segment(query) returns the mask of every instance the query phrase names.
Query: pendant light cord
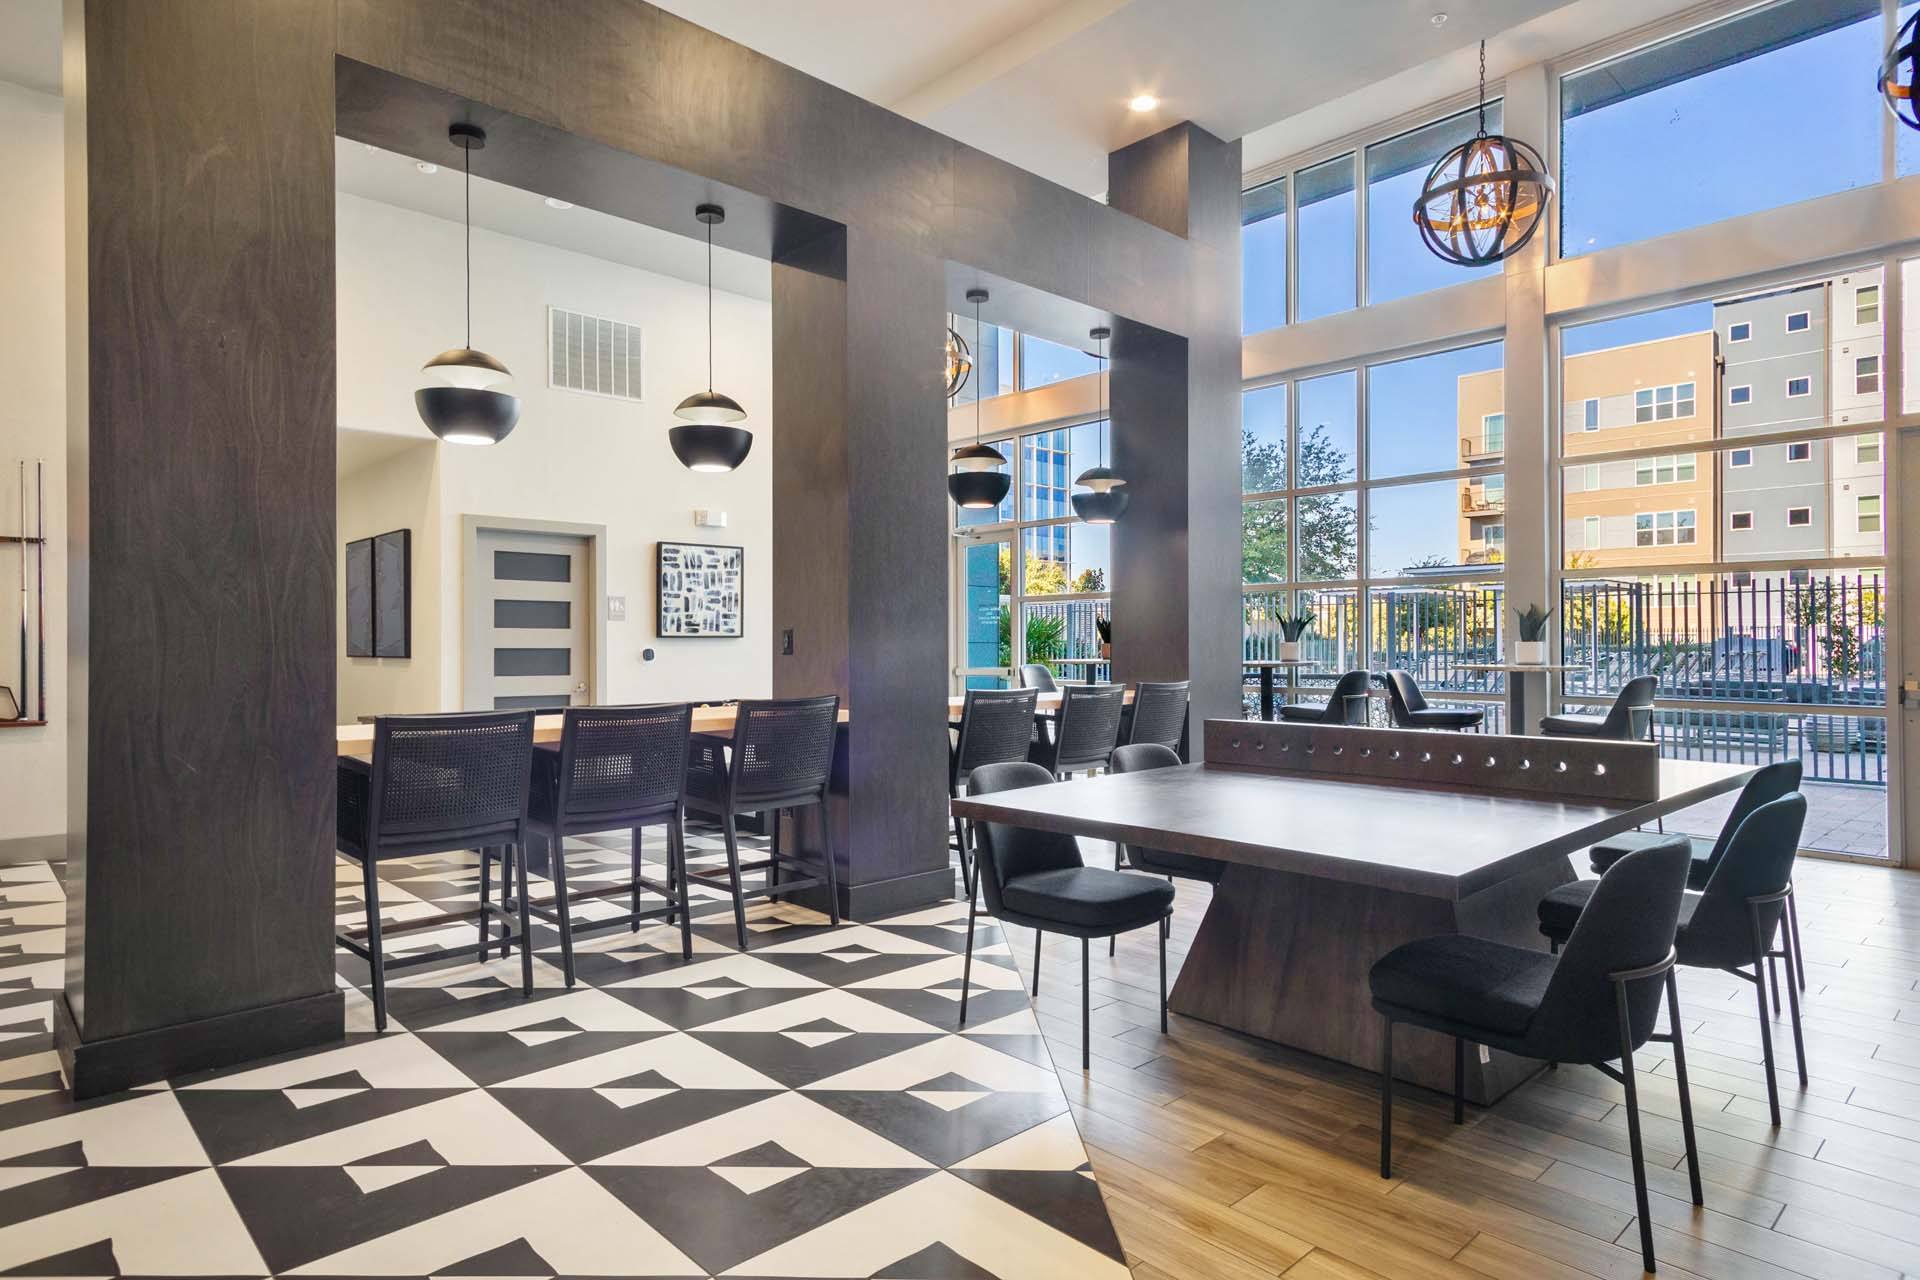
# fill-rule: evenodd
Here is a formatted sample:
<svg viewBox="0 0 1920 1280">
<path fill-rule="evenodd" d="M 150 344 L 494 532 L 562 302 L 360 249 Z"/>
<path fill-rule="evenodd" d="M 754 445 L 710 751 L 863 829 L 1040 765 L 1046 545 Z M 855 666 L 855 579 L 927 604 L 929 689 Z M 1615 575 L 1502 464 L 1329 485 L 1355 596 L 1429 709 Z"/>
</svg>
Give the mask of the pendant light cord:
<svg viewBox="0 0 1920 1280">
<path fill-rule="evenodd" d="M 707 314 L 709 370 L 709 395 L 713 390 L 713 297 L 712 274 L 712 221 L 706 222 L 707 241 Z"/>
<path fill-rule="evenodd" d="M 1099 357 L 1101 369 L 1100 385 L 1098 389 L 1100 421 L 1099 432 L 1100 465 L 1106 466 L 1106 452 L 1105 441 L 1108 422 L 1104 396 L 1106 385 L 1106 373 L 1107 365 L 1104 347 L 1105 339 L 1100 340 L 1100 352 Z"/>
<path fill-rule="evenodd" d="M 982 409 L 981 404 L 983 387 L 976 385 L 976 430 L 975 445 L 979 445 L 982 433 L 981 422 Z M 983 336 L 981 322 L 981 302 L 976 299 L 976 343 L 984 350 Z"/>
<path fill-rule="evenodd" d="M 471 349 L 471 160 L 472 146 L 463 146 L 464 192 L 465 262 L 466 328 L 466 348 Z"/>
<path fill-rule="evenodd" d="M 1481 40 L 1479 48 L 1478 138 L 1488 137 L 1486 122 L 1486 40 Z"/>
</svg>

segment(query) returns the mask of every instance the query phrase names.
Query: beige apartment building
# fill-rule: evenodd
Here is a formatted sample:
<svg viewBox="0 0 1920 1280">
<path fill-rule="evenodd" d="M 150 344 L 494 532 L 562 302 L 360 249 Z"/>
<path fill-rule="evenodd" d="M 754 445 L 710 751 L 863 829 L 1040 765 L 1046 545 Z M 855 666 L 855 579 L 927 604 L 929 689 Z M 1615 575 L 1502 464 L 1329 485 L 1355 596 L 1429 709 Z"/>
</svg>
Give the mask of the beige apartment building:
<svg viewBox="0 0 1920 1280">
<path fill-rule="evenodd" d="M 1706 331 L 1567 357 L 1563 365 L 1563 544 L 1569 568 L 1631 567 L 1641 569 L 1713 559 L 1717 517 L 1711 456 L 1705 448 L 1714 437 L 1714 334 Z M 1503 373 L 1497 369 L 1458 379 L 1457 402 L 1462 464 L 1494 470 L 1504 457 Z M 1461 480 L 1459 539 L 1461 564 L 1496 563 L 1503 557 L 1505 507 L 1503 478 L 1491 473 Z M 1634 456 L 1585 463 L 1582 457 L 1602 458 L 1628 451 Z"/>
</svg>

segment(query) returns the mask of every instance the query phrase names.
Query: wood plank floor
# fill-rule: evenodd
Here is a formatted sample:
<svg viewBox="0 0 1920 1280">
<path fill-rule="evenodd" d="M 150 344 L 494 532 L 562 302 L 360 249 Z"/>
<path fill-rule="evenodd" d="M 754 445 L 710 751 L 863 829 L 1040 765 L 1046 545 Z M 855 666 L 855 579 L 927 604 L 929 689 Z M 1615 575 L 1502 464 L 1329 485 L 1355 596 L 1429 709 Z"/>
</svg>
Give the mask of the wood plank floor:
<svg viewBox="0 0 1920 1280">
<path fill-rule="evenodd" d="M 1047 941 L 1037 1009 L 1134 1274 L 1144 1280 L 1199 1277 L 1364 1280 L 1369 1277 L 1621 1277 L 1641 1274 L 1622 1089 L 1591 1068 L 1561 1067 L 1453 1127 L 1447 1099 L 1402 1084 L 1395 1116 L 1396 1177 L 1384 1182 L 1377 1173 L 1377 1078 L 1367 1072 L 1273 1047 L 1175 1015 L 1170 1036 L 1158 1031 L 1154 938 L 1145 930 L 1123 939 L 1114 959 L 1096 945 L 1092 967 L 1092 1071 L 1080 1072 L 1080 963 L 1075 939 Z M 1650 1044 L 1638 1057 L 1659 1274 L 1669 1276 L 1890 1280 L 1920 1274 L 1920 874 L 1803 859 L 1796 876 L 1810 987 L 1803 1006 L 1811 1084 L 1798 1086 L 1785 1013 L 1774 1021 L 1784 1125 L 1769 1126 L 1753 987 L 1724 974 L 1684 969 L 1679 981 L 1707 1206 L 1689 1201 L 1669 1048 Z M 1181 882 L 1169 954 L 1171 976 L 1207 905 L 1206 887 Z M 1034 936 L 1009 930 L 1030 981 Z"/>
</svg>

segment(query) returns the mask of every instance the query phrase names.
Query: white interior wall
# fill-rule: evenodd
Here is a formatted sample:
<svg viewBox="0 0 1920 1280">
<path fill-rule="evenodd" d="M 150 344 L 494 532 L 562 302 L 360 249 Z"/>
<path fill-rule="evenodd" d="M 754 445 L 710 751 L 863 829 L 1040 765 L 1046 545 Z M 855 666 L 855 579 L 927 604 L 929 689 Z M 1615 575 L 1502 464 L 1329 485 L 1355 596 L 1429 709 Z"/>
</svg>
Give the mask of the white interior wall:
<svg viewBox="0 0 1920 1280">
<path fill-rule="evenodd" d="M 62 834 L 66 827 L 66 683 L 65 679 L 66 609 L 64 290 L 63 104 L 59 97 L 0 81 L 0 189 L 0 240 L 6 262 L 0 269 L 0 400 L 0 534 L 17 534 L 20 526 L 17 462 L 24 457 L 29 465 L 27 506 L 32 519 L 32 461 L 44 458 L 47 548 L 46 621 L 47 695 L 52 721 L 46 728 L 0 728 L 0 857 L 8 854 L 8 841 Z M 11 544 L 0 545 L 0 682 L 12 688 L 19 681 L 19 548 Z M 37 636 L 28 633 L 29 663 L 34 663 Z M 29 685 L 38 685 L 37 665 L 29 673 Z"/>
<path fill-rule="evenodd" d="M 441 593 L 428 587 L 442 578 L 443 543 L 439 535 L 438 448 L 430 441 L 410 442 L 395 452 L 357 465 L 349 442 L 368 433 L 342 432 L 341 469 L 337 484 L 337 537 L 342 552 L 348 542 L 406 527 L 412 531 L 414 638 L 412 657 L 405 659 L 346 656 L 346 619 L 345 555 L 336 560 L 336 635 L 338 720 L 345 724 L 363 715 L 441 711 L 440 678 L 444 658 L 434 640 L 440 635 Z"/>
<path fill-rule="evenodd" d="M 771 688 L 771 390 L 770 304 L 723 292 L 714 298 L 715 383 L 747 407 L 757 443 L 747 463 L 731 474 L 689 473 L 672 455 L 667 440 L 674 404 L 707 385 L 705 293 L 700 286 L 541 244 L 476 229 L 473 240 L 474 342 L 513 369 L 523 411 L 515 433 L 496 447 L 431 445 L 438 455 L 437 512 L 421 504 L 418 523 L 390 519 L 382 528 L 415 527 L 415 654 L 439 645 L 438 709 L 457 709 L 462 700 L 460 520 L 468 515 L 599 524 L 607 527 L 607 592 L 627 599 L 626 621 L 608 623 L 607 687 L 597 693 L 602 702 L 765 696 Z M 460 224 L 344 194 L 338 197 L 339 422 L 343 429 L 404 435 L 433 443 L 412 405 L 425 359 L 463 341 Z M 654 630 L 654 545 L 661 540 L 741 544 L 746 552 L 746 612 L 742 639 L 661 640 Z M 552 389 L 546 383 L 548 305 L 635 324 L 643 328 L 643 401 L 639 403 Z M 695 527 L 696 507 L 727 512 L 726 529 Z M 363 683 L 355 681 L 353 714 L 401 708 L 362 705 Z M 426 572 L 422 545 L 441 548 L 434 573 Z M 384 690 L 413 697 L 421 675 Z M 350 711 L 343 679 L 341 713 Z M 340 541 L 352 536 L 343 518 Z"/>
</svg>

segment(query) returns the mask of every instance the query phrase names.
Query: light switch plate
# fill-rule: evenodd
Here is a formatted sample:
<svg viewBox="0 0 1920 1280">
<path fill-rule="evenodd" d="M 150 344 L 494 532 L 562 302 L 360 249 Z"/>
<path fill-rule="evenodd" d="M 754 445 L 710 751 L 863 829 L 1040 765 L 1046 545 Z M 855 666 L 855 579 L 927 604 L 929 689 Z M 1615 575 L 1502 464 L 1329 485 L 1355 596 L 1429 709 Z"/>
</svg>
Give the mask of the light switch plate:
<svg viewBox="0 0 1920 1280">
<path fill-rule="evenodd" d="M 626 621 L 627 609 L 627 601 L 625 595 L 609 595 L 607 599 L 607 620 L 617 622 Z"/>
</svg>

